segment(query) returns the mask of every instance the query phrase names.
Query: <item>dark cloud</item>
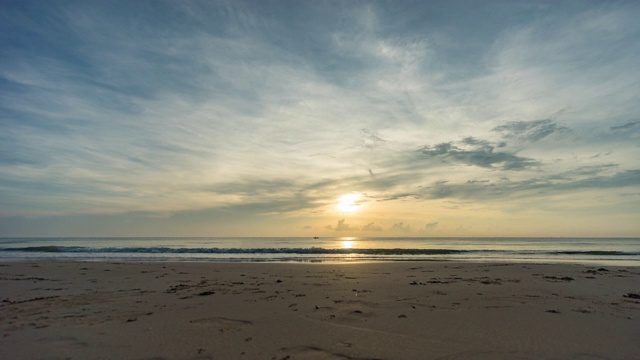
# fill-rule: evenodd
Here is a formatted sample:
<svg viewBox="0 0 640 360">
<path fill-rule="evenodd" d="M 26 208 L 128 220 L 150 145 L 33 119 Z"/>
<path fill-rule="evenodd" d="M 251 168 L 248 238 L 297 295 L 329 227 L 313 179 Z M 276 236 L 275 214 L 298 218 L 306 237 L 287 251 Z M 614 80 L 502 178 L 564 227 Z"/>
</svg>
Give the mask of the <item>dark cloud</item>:
<svg viewBox="0 0 640 360">
<path fill-rule="evenodd" d="M 466 182 L 470 184 L 475 183 L 487 183 L 491 181 L 489 180 L 486 179 L 482 180 L 469 180 Z"/>
<path fill-rule="evenodd" d="M 637 143 L 637 139 L 640 135 L 640 121 L 631 121 L 620 125 L 612 126 L 605 128 L 600 128 L 592 129 L 591 131 L 584 134 L 586 140 L 594 144 L 609 144 L 610 146 L 607 150 L 612 149 L 603 155 L 608 155 L 614 152 L 619 152 L 622 145 L 628 142 Z"/>
<path fill-rule="evenodd" d="M 321 199 L 310 195 L 307 187 L 292 180 L 263 180 L 248 179 L 241 181 L 215 184 L 202 187 L 203 191 L 226 195 L 235 195 L 245 198 L 244 202 L 237 204 L 222 205 L 218 207 L 227 211 L 242 213 L 250 212 L 258 214 L 279 213 L 285 213 L 314 208 L 320 206 Z"/>
<path fill-rule="evenodd" d="M 610 163 L 609 164 L 605 164 L 586 166 L 582 166 L 562 173 L 557 176 L 567 179 L 574 179 L 585 177 L 590 177 L 597 176 L 608 170 L 616 168 L 619 165 Z"/>
<path fill-rule="evenodd" d="M 283 195 L 277 198 L 265 198 L 253 200 L 249 199 L 246 202 L 233 204 L 223 205 L 214 208 L 219 212 L 223 212 L 240 216 L 247 215 L 252 215 L 256 216 L 272 214 L 280 214 L 313 209 L 321 205 L 317 200 L 302 194 L 296 194 L 292 195 Z"/>
<path fill-rule="evenodd" d="M 494 128 L 493 131 L 501 133 L 506 140 L 511 140 L 535 142 L 554 134 L 563 134 L 569 132 L 568 128 L 557 124 L 557 123 L 550 119 L 544 119 L 546 120 L 525 121 L 511 122 Z"/>
<path fill-rule="evenodd" d="M 427 197 L 434 199 L 453 198 L 485 200 L 519 197 L 549 195 L 581 189 L 596 189 L 619 188 L 640 185 L 640 170 L 632 170 L 622 171 L 609 176 L 600 174 L 610 168 L 609 164 L 598 167 L 585 167 L 561 174 L 535 178 L 519 181 L 502 180 L 497 182 L 481 183 L 477 182 L 465 183 L 438 182 L 425 189 Z"/>
<path fill-rule="evenodd" d="M 477 146 L 480 148 L 483 148 L 487 150 L 493 150 L 493 147 L 489 141 L 478 139 L 474 137 L 470 136 L 462 139 L 461 143 L 463 144 Z"/>
<path fill-rule="evenodd" d="M 610 130 L 614 132 L 623 131 L 639 131 L 640 129 L 640 121 L 636 121 L 634 122 L 630 122 L 626 124 L 623 125 L 610 127 Z"/>
<path fill-rule="evenodd" d="M 233 194 L 247 196 L 254 196 L 264 194 L 272 194 L 278 192 L 287 191 L 294 189 L 299 185 L 295 183 L 295 181 L 286 179 L 268 180 L 247 178 L 241 181 L 222 183 L 218 183 L 201 187 L 202 190 L 221 194 Z"/>
<path fill-rule="evenodd" d="M 402 199 L 416 199 L 420 197 L 420 195 L 415 193 L 397 193 L 381 199 L 377 201 L 390 201 Z"/>
<path fill-rule="evenodd" d="M 640 170 L 628 170 L 619 172 L 611 176 L 598 176 L 580 180 L 568 185 L 567 189 L 574 188 L 615 188 L 631 186 L 640 186 Z"/>
<path fill-rule="evenodd" d="M 419 155 L 424 158 L 439 159 L 444 162 L 455 162 L 478 166 L 485 168 L 492 168 L 506 170 L 520 170 L 540 165 L 537 161 L 505 152 L 494 152 L 494 147 L 487 142 L 471 138 L 467 138 L 462 141 L 461 145 L 466 145 L 466 148 L 459 147 L 452 142 L 442 143 L 432 146 L 426 146 L 418 150 Z"/>
</svg>

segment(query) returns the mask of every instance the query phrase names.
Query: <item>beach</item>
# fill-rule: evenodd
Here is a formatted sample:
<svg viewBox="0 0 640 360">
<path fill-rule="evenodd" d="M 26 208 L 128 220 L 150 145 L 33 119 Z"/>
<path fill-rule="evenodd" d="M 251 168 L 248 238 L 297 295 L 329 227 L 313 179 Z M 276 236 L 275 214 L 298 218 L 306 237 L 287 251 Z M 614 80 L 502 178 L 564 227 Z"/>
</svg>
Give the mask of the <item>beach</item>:
<svg viewBox="0 0 640 360">
<path fill-rule="evenodd" d="M 640 359 L 640 267 L 437 261 L 406 262 L 326 263 L 106 262 L 40 261 L 5 261 L 0 264 L 0 348 L 4 359 L 433 359 Z"/>
</svg>

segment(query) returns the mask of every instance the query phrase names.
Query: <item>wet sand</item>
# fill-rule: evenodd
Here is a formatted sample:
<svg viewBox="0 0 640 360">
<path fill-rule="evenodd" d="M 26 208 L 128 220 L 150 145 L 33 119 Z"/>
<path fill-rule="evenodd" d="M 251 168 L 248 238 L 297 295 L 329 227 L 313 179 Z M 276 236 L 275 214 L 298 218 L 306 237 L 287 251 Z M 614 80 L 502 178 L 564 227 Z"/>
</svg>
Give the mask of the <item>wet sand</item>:
<svg viewBox="0 0 640 360">
<path fill-rule="evenodd" d="M 0 353 L 6 359 L 386 359 L 640 359 L 640 268 L 567 265 L 418 262 L 343 264 L 171 263 L 126 263 L 33 261 L 0 263 Z"/>
</svg>

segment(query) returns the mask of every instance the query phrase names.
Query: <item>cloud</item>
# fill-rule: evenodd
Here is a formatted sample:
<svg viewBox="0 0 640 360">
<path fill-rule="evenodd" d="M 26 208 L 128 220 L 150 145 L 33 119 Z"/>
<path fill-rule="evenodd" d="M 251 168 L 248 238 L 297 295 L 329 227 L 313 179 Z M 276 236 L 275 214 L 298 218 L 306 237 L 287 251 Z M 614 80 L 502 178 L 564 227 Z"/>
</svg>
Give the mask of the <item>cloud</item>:
<svg viewBox="0 0 640 360">
<path fill-rule="evenodd" d="M 490 3 L 468 9 L 457 5 L 422 3 L 409 6 L 381 3 L 346 3 L 336 8 L 302 1 L 285 7 L 259 3 L 159 3 L 152 13 L 135 3 L 115 7 L 107 3 L 44 4 L 37 9 L 17 1 L 1 5 L 0 46 L 0 207 L 3 216 L 70 216 L 74 214 L 123 214 L 138 212 L 192 216 L 199 211 L 217 217 L 235 216 L 260 220 L 276 214 L 284 221 L 306 216 L 301 224 L 312 223 L 313 217 L 332 216 L 329 207 L 335 197 L 355 191 L 368 194 L 366 207 L 397 201 L 414 210 L 433 198 L 514 203 L 525 197 L 542 201 L 559 193 L 595 204 L 597 200 L 581 198 L 577 192 L 586 189 L 608 190 L 608 201 L 615 202 L 617 189 L 637 186 L 640 87 L 638 5 L 632 2 L 609 4 L 577 3 L 536 7 L 521 3 Z M 343 222 L 337 228 L 357 229 Z"/>
<path fill-rule="evenodd" d="M 603 172 L 609 169 L 609 164 L 601 167 L 586 168 L 557 175 L 533 178 L 517 181 L 503 180 L 495 182 L 485 183 L 474 182 L 470 183 L 460 183 L 438 182 L 427 188 L 427 196 L 433 199 L 453 198 L 479 200 L 512 199 L 526 197 L 539 198 L 542 193 L 546 196 L 586 189 L 607 189 L 640 186 L 640 170 L 628 170 L 609 175 L 602 175 Z"/>
<path fill-rule="evenodd" d="M 629 40 L 638 35 L 638 26 L 632 24 L 632 18 L 638 11 L 637 4 L 620 4 L 620 6 L 599 6 L 579 8 L 564 14 L 560 11 L 533 18 L 504 32 L 496 39 L 491 52 L 492 74 L 481 80 L 493 84 L 486 93 L 488 104 L 494 105 L 497 112 L 517 117 L 511 119 L 542 119 L 563 109 L 568 110 L 559 117 L 572 127 L 586 125 L 590 119 L 606 119 L 610 121 L 619 121 L 629 116 L 633 107 L 629 101 L 637 99 L 640 94 L 631 84 L 638 81 L 639 73 L 628 70 L 636 68 L 640 45 Z"/>
<path fill-rule="evenodd" d="M 382 227 L 376 225 L 372 222 L 371 222 L 361 228 L 362 231 L 378 232 L 383 231 Z"/>
<path fill-rule="evenodd" d="M 345 219 L 340 219 L 334 229 L 336 231 L 357 231 L 360 229 L 356 226 L 349 225 L 345 223 Z"/>
<path fill-rule="evenodd" d="M 398 223 L 394 223 L 392 227 L 389 230 L 393 232 L 411 232 L 410 225 L 404 225 L 403 221 Z"/>
<path fill-rule="evenodd" d="M 640 131 L 640 121 L 633 121 L 635 122 L 630 122 L 623 125 L 610 127 L 611 132 L 623 132 L 621 131 L 628 132 L 628 131 L 635 132 Z"/>
<path fill-rule="evenodd" d="M 379 136 L 378 132 L 373 130 L 367 129 L 361 129 L 361 143 L 363 147 L 369 149 L 373 149 L 382 145 L 388 141 Z"/>
<path fill-rule="evenodd" d="M 534 159 L 519 156 L 503 152 L 494 152 L 494 147 L 483 141 L 479 141 L 472 138 L 468 138 L 462 141 L 462 144 L 471 146 L 465 149 L 458 146 L 453 142 L 448 142 L 437 144 L 433 146 L 425 146 L 418 150 L 418 154 L 422 158 L 439 160 L 443 162 L 452 162 L 478 166 L 486 168 L 496 168 L 504 170 L 520 170 L 540 165 Z"/>
<path fill-rule="evenodd" d="M 437 227 L 439 223 L 437 222 L 431 222 L 426 224 L 425 225 L 425 230 L 433 230 Z"/>
<path fill-rule="evenodd" d="M 568 132 L 569 128 L 556 124 L 552 119 L 547 119 L 543 120 L 527 121 L 510 122 L 504 125 L 495 127 L 492 131 L 501 133 L 504 139 L 510 141 L 514 140 L 520 142 L 526 141 L 535 142 L 540 140 L 553 134 L 564 134 Z"/>
<path fill-rule="evenodd" d="M 203 190 L 222 194 L 234 194 L 252 197 L 283 192 L 297 187 L 297 185 L 293 179 L 275 179 L 271 180 L 246 177 L 238 182 L 218 182 L 210 185 L 206 185 L 202 187 Z"/>
</svg>

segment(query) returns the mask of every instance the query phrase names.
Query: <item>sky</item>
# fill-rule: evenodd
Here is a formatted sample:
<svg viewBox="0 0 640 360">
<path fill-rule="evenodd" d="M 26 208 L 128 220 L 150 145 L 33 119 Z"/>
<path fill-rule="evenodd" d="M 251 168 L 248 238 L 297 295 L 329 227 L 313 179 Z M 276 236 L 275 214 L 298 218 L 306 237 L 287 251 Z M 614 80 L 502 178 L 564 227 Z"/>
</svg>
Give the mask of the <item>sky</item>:
<svg viewBox="0 0 640 360">
<path fill-rule="evenodd" d="M 361 237 L 436 236 L 640 237 L 640 40 L 640 1 L 0 1 L 0 236 L 356 236 Z"/>
</svg>

